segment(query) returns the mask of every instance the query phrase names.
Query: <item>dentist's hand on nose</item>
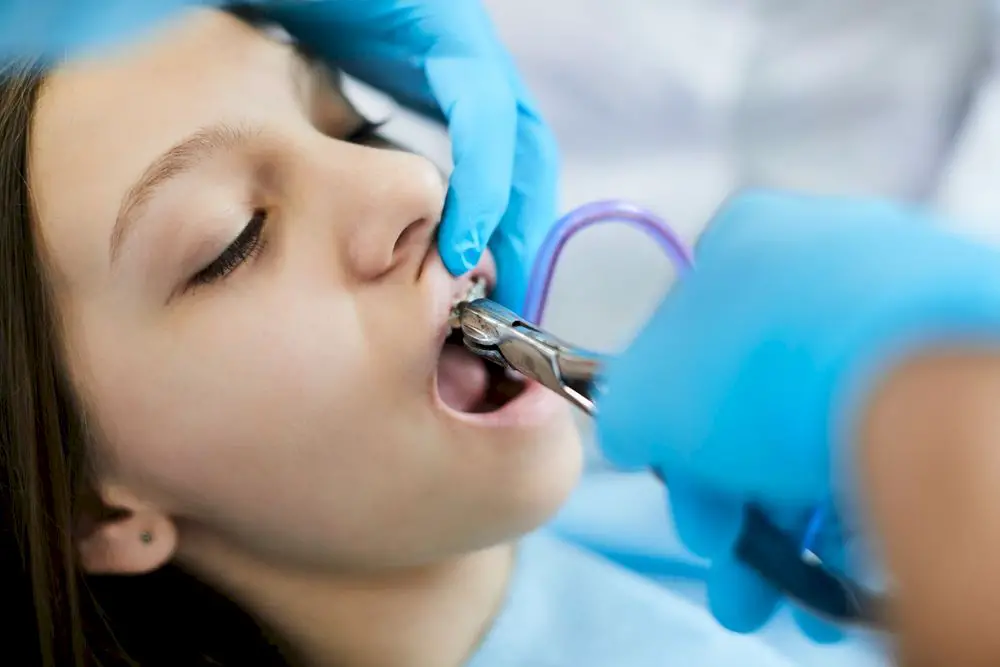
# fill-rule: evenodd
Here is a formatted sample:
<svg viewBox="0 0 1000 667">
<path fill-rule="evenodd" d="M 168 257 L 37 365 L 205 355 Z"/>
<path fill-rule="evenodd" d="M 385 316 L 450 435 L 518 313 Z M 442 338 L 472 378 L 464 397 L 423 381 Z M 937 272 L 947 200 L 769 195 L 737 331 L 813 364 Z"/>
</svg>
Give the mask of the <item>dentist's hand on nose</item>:
<svg viewBox="0 0 1000 667">
<path fill-rule="evenodd" d="M 713 561 L 708 584 L 711 610 L 725 627 L 745 633 L 759 628 L 773 614 L 780 595 L 731 555 L 745 504 L 753 501 L 772 511 L 777 523 L 799 537 L 810 510 L 822 503 L 854 496 L 857 483 L 852 445 L 872 385 L 897 355 L 962 340 L 1000 342 L 1000 254 L 946 233 L 928 215 L 886 203 L 754 193 L 735 197 L 717 215 L 698 245 L 694 270 L 668 296 L 634 342 L 609 368 L 607 397 L 601 401 L 598 431 L 602 451 L 614 462 L 627 467 L 657 466 L 666 474 L 677 531 L 691 550 Z M 816 639 L 835 639 L 838 633 L 808 615 L 798 616 L 803 628 Z M 843 545 L 835 540 L 820 557 L 842 567 Z"/>
<path fill-rule="evenodd" d="M 439 239 L 441 256 L 452 274 L 462 274 L 475 266 L 488 245 L 498 262 L 498 283 L 493 298 L 517 310 L 523 303 L 531 260 L 547 230 L 555 219 L 558 160 L 555 140 L 518 75 L 508 53 L 501 44 L 479 0 L 322 0 L 296 3 L 265 3 L 265 10 L 308 47 L 352 76 L 388 93 L 409 108 L 445 120 L 451 140 L 454 165 Z"/>
<path fill-rule="evenodd" d="M 528 273 L 535 251 L 555 218 L 558 157 L 554 138 L 525 88 L 479 0 L 260 0 L 251 3 L 324 60 L 390 95 L 405 106 L 446 121 L 451 140 L 454 164 L 440 236 L 440 251 L 447 268 L 458 275 L 474 267 L 487 246 L 493 250 L 499 270 L 495 299 L 517 310 L 523 303 Z M 58 56 L 139 33 L 184 5 L 227 5 L 220 0 L 161 0 L 142 2 L 115 0 L 0 0 L 0 56 L 42 53 Z"/>
</svg>

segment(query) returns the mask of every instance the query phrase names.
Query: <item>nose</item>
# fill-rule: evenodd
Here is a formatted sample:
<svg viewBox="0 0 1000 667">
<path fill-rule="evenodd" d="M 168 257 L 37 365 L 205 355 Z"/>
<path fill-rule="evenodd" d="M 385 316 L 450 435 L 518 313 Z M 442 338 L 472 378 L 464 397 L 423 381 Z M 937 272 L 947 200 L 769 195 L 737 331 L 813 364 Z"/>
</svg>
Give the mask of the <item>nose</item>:
<svg viewBox="0 0 1000 667">
<path fill-rule="evenodd" d="M 415 274 L 426 256 L 442 213 L 446 188 L 441 174 L 431 162 L 420 156 L 401 151 L 348 145 L 346 154 L 342 158 L 350 167 L 350 176 L 338 185 L 327 185 L 336 189 L 342 206 L 332 214 L 337 220 L 337 233 L 343 237 L 338 242 L 344 268 L 349 278 L 362 282 L 377 280 L 395 272 L 412 269 Z"/>
</svg>

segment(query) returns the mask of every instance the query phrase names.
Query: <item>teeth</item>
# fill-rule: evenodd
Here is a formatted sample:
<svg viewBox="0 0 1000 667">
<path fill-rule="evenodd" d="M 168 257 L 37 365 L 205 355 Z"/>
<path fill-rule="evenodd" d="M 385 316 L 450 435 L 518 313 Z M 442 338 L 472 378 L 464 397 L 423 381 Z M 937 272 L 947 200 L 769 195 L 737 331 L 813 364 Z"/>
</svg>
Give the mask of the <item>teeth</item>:
<svg viewBox="0 0 1000 667">
<path fill-rule="evenodd" d="M 470 287 L 468 299 L 470 300 L 474 300 L 487 297 L 487 284 L 485 279 L 481 278 L 476 278 Z"/>
<path fill-rule="evenodd" d="M 449 323 L 452 328 L 456 329 L 461 327 L 461 316 L 460 307 L 462 304 L 486 297 L 487 284 L 485 280 L 481 278 L 476 278 L 471 284 L 466 292 L 463 296 L 457 297 L 453 300 Z"/>
<path fill-rule="evenodd" d="M 455 298 L 452 305 L 453 309 L 463 302 L 468 302 L 487 297 L 486 296 L 486 282 L 481 278 L 476 278 L 470 285 L 468 289 L 464 295 Z"/>
</svg>

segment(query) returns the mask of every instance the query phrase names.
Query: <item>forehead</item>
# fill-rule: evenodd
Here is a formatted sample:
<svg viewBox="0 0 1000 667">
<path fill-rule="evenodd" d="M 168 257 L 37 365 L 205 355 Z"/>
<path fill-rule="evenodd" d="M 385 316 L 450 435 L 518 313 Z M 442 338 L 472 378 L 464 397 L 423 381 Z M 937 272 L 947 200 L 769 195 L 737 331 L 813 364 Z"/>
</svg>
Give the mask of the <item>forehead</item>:
<svg viewBox="0 0 1000 667">
<path fill-rule="evenodd" d="M 143 42 L 105 56 L 72 63 L 53 72 L 47 80 L 35 111 L 32 129 L 29 177 L 39 231 L 57 267 L 70 273 L 107 258 L 107 244 L 123 194 L 155 158 L 207 124 L 222 121 L 239 123 L 287 113 L 296 108 L 295 79 L 297 60 L 291 48 L 272 39 L 235 18 L 219 12 L 201 11 L 188 14 Z"/>
</svg>

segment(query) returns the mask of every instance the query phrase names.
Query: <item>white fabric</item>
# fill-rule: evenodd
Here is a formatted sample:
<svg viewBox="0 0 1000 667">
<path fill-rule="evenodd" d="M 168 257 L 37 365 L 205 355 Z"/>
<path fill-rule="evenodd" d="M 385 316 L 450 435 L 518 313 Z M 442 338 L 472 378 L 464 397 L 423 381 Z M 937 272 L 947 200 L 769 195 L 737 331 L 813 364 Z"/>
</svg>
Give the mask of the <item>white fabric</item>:
<svg viewBox="0 0 1000 667">
<path fill-rule="evenodd" d="M 520 548 L 508 600 L 498 620 L 467 667 L 731 667 L 792 667 L 796 664 L 755 639 L 726 632 L 712 620 L 705 610 L 649 580 L 635 575 L 607 561 L 542 532 L 525 538 Z"/>
</svg>

